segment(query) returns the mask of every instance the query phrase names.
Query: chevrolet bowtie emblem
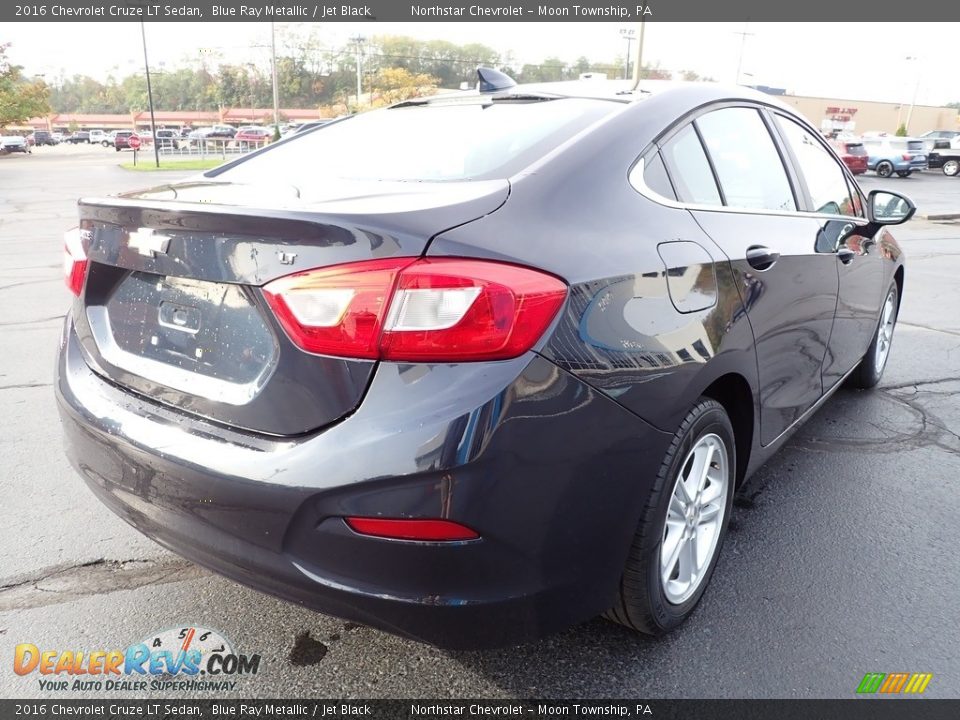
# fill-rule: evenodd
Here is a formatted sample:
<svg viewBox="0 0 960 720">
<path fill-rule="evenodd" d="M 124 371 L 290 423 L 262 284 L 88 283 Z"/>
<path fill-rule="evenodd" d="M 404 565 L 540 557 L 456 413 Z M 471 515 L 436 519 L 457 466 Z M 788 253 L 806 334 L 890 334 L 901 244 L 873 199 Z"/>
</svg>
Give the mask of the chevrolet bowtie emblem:
<svg viewBox="0 0 960 720">
<path fill-rule="evenodd" d="M 136 251 L 143 256 L 154 257 L 157 253 L 166 254 L 171 236 L 160 234 L 156 234 L 152 228 L 144 228 L 142 227 L 129 234 L 128 243 L 128 247 Z"/>
</svg>

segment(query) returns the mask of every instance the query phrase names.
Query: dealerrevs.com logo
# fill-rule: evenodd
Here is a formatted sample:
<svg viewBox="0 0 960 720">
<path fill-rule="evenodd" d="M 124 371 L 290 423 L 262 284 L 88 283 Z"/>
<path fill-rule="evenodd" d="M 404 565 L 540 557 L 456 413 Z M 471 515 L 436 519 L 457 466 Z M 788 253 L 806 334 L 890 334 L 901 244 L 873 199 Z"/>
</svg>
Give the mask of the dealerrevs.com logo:
<svg viewBox="0 0 960 720">
<path fill-rule="evenodd" d="M 31 643 L 19 643 L 15 649 L 13 668 L 16 674 L 25 677 L 36 676 L 41 691 L 227 691 L 235 689 L 238 676 L 257 675 L 262 657 L 258 654 L 237 654 L 228 640 L 217 631 L 195 626 L 168 629 L 151 635 L 125 649 L 62 650 L 41 648 Z"/>
</svg>

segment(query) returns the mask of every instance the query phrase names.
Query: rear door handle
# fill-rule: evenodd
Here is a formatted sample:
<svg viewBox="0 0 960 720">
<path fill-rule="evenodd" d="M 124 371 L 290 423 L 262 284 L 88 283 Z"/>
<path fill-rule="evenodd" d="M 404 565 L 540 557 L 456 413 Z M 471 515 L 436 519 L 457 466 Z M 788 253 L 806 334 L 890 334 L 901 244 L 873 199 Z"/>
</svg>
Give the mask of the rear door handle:
<svg viewBox="0 0 960 720">
<path fill-rule="evenodd" d="M 851 249 L 847 247 L 842 247 L 837 250 L 837 255 L 840 260 L 840 262 L 846 265 L 850 263 L 855 258 L 857 253 Z"/>
<path fill-rule="evenodd" d="M 780 256 L 780 253 L 764 246 L 751 246 L 746 251 L 746 260 L 753 268 L 759 271 L 765 271 L 769 269 L 776 263 Z"/>
</svg>

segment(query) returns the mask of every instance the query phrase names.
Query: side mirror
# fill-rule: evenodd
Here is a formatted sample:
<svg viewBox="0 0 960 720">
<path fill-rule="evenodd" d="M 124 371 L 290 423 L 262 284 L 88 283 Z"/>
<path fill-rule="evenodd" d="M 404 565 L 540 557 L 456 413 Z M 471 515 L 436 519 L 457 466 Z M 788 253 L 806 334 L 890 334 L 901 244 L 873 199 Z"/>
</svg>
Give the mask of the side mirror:
<svg viewBox="0 0 960 720">
<path fill-rule="evenodd" d="M 889 190 L 874 190 L 869 193 L 868 200 L 868 220 L 875 225 L 895 225 L 907 222 L 915 213 L 917 208 L 911 200 L 905 196 Z"/>
</svg>

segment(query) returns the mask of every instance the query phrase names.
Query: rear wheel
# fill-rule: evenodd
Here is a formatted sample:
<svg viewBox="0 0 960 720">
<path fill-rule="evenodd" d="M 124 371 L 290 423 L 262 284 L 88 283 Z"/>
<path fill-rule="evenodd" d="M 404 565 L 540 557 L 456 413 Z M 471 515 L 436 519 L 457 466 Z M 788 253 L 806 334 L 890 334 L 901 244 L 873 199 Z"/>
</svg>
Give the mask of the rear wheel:
<svg viewBox="0 0 960 720">
<path fill-rule="evenodd" d="M 894 281 L 889 290 L 881 312 L 876 332 L 870 346 L 860 362 L 858 367 L 851 376 L 854 386 L 865 389 L 875 387 L 882 377 L 889 354 L 897 317 L 899 301 L 899 292 L 898 287 Z"/>
<path fill-rule="evenodd" d="M 896 173 L 899 177 L 904 178 L 909 177 L 912 173 L 911 169 L 906 171 L 897 171 L 897 173 Z"/>
<path fill-rule="evenodd" d="M 945 161 L 942 167 L 942 171 L 944 175 L 952 177 L 957 175 L 960 170 L 960 161 L 953 159 Z"/>
<path fill-rule="evenodd" d="M 894 170 L 892 163 L 888 161 L 882 161 L 877 164 L 876 169 L 876 174 L 880 177 L 886 178 L 891 176 Z"/>
<path fill-rule="evenodd" d="M 634 538 L 623 574 L 616 603 L 604 617 L 646 634 L 661 635 L 677 627 L 691 614 L 699 601 L 713 572 L 728 524 L 733 497 L 736 461 L 733 429 L 724 407 L 710 398 L 701 398 L 684 419 L 663 460 Z"/>
</svg>

